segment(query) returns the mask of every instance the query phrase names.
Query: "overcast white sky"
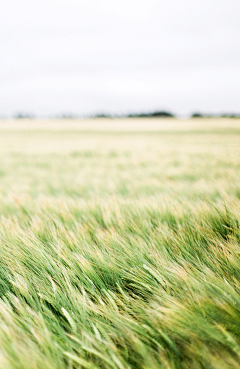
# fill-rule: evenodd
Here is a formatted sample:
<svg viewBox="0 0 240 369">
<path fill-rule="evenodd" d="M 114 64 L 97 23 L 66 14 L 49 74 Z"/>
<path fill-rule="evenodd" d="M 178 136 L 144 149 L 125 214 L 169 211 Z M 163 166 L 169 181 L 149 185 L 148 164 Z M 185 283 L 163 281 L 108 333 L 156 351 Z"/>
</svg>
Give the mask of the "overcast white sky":
<svg viewBox="0 0 240 369">
<path fill-rule="evenodd" d="M 182 116 L 198 111 L 209 113 L 233 112 L 240 113 L 240 0 L 234 0 L 44 0 L 1 0 L 0 10 L 0 116 L 9 116 L 19 113 L 27 113 L 39 116 L 52 116 L 65 113 L 80 114 L 145 112 L 155 110 L 168 110 Z"/>
</svg>

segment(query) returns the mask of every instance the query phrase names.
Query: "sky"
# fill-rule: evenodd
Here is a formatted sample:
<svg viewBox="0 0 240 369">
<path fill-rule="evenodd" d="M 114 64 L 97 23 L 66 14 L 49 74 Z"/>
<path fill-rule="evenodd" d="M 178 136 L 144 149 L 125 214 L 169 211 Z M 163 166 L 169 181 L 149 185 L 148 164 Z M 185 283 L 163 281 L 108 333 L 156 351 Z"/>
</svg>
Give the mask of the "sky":
<svg viewBox="0 0 240 369">
<path fill-rule="evenodd" d="M 7 0 L 0 3 L 0 117 L 9 117 L 19 114 L 28 114 L 40 117 L 52 117 L 67 114 L 82 116 L 94 114 L 126 114 L 166 110 L 181 116 L 187 116 L 195 112 L 201 112 L 209 114 L 228 113 L 240 113 L 240 0 L 232 0 L 84 0 Z"/>
</svg>

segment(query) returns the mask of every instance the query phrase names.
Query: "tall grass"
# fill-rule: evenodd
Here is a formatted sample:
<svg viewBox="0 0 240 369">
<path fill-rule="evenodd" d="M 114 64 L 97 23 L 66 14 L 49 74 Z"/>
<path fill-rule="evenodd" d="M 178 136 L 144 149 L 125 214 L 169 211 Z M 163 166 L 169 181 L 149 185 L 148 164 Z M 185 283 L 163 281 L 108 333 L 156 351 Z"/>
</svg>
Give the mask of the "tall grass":
<svg viewBox="0 0 240 369">
<path fill-rule="evenodd" d="M 74 369 L 179 368 L 240 368 L 240 234 L 239 167 L 240 136 L 235 132 L 224 136 L 221 130 L 214 132 L 204 130 L 193 133 L 188 131 L 147 133 L 131 132 L 78 132 L 56 130 L 56 135 L 48 135 L 48 131 L 34 132 L 21 128 L 17 131 L 3 131 L 0 140 L 1 145 L 0 264 L 0 369 Z"/>
</svg>

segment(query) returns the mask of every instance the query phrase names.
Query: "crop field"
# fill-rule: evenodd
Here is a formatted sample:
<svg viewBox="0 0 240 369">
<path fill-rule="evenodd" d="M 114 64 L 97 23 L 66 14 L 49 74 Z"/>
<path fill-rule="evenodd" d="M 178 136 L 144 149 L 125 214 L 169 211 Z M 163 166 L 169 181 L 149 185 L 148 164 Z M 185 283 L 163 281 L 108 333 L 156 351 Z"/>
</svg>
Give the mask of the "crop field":
<svg viewBox="0 0 240 369">
<path fill-rule="evenodd" d="M 240 367 L 240 119 L 216 119 L 177 120 L 151 119 L 68 121 L 40 121 L 22 120 L 0 121 L 0 369 L 236 369 Z"/>
</svg>

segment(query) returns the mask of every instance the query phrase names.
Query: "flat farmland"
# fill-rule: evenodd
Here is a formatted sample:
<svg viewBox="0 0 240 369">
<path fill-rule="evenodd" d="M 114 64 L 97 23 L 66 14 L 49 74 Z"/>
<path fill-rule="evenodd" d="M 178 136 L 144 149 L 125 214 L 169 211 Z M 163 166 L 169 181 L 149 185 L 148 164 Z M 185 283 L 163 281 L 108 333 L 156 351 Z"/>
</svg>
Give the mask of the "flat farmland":
<svg viewBox="0 0 240 369">
<path fill-rule="evenodd" d="M 182 120 L 152 119 L 51 120 L 47 121 L 30 120 L 0 121 L 0 369 L 74 369 L 187 368 L 240 368 L 240 362 L 240 154 L 240 119 L 202 119 Z"/>
</svg>

